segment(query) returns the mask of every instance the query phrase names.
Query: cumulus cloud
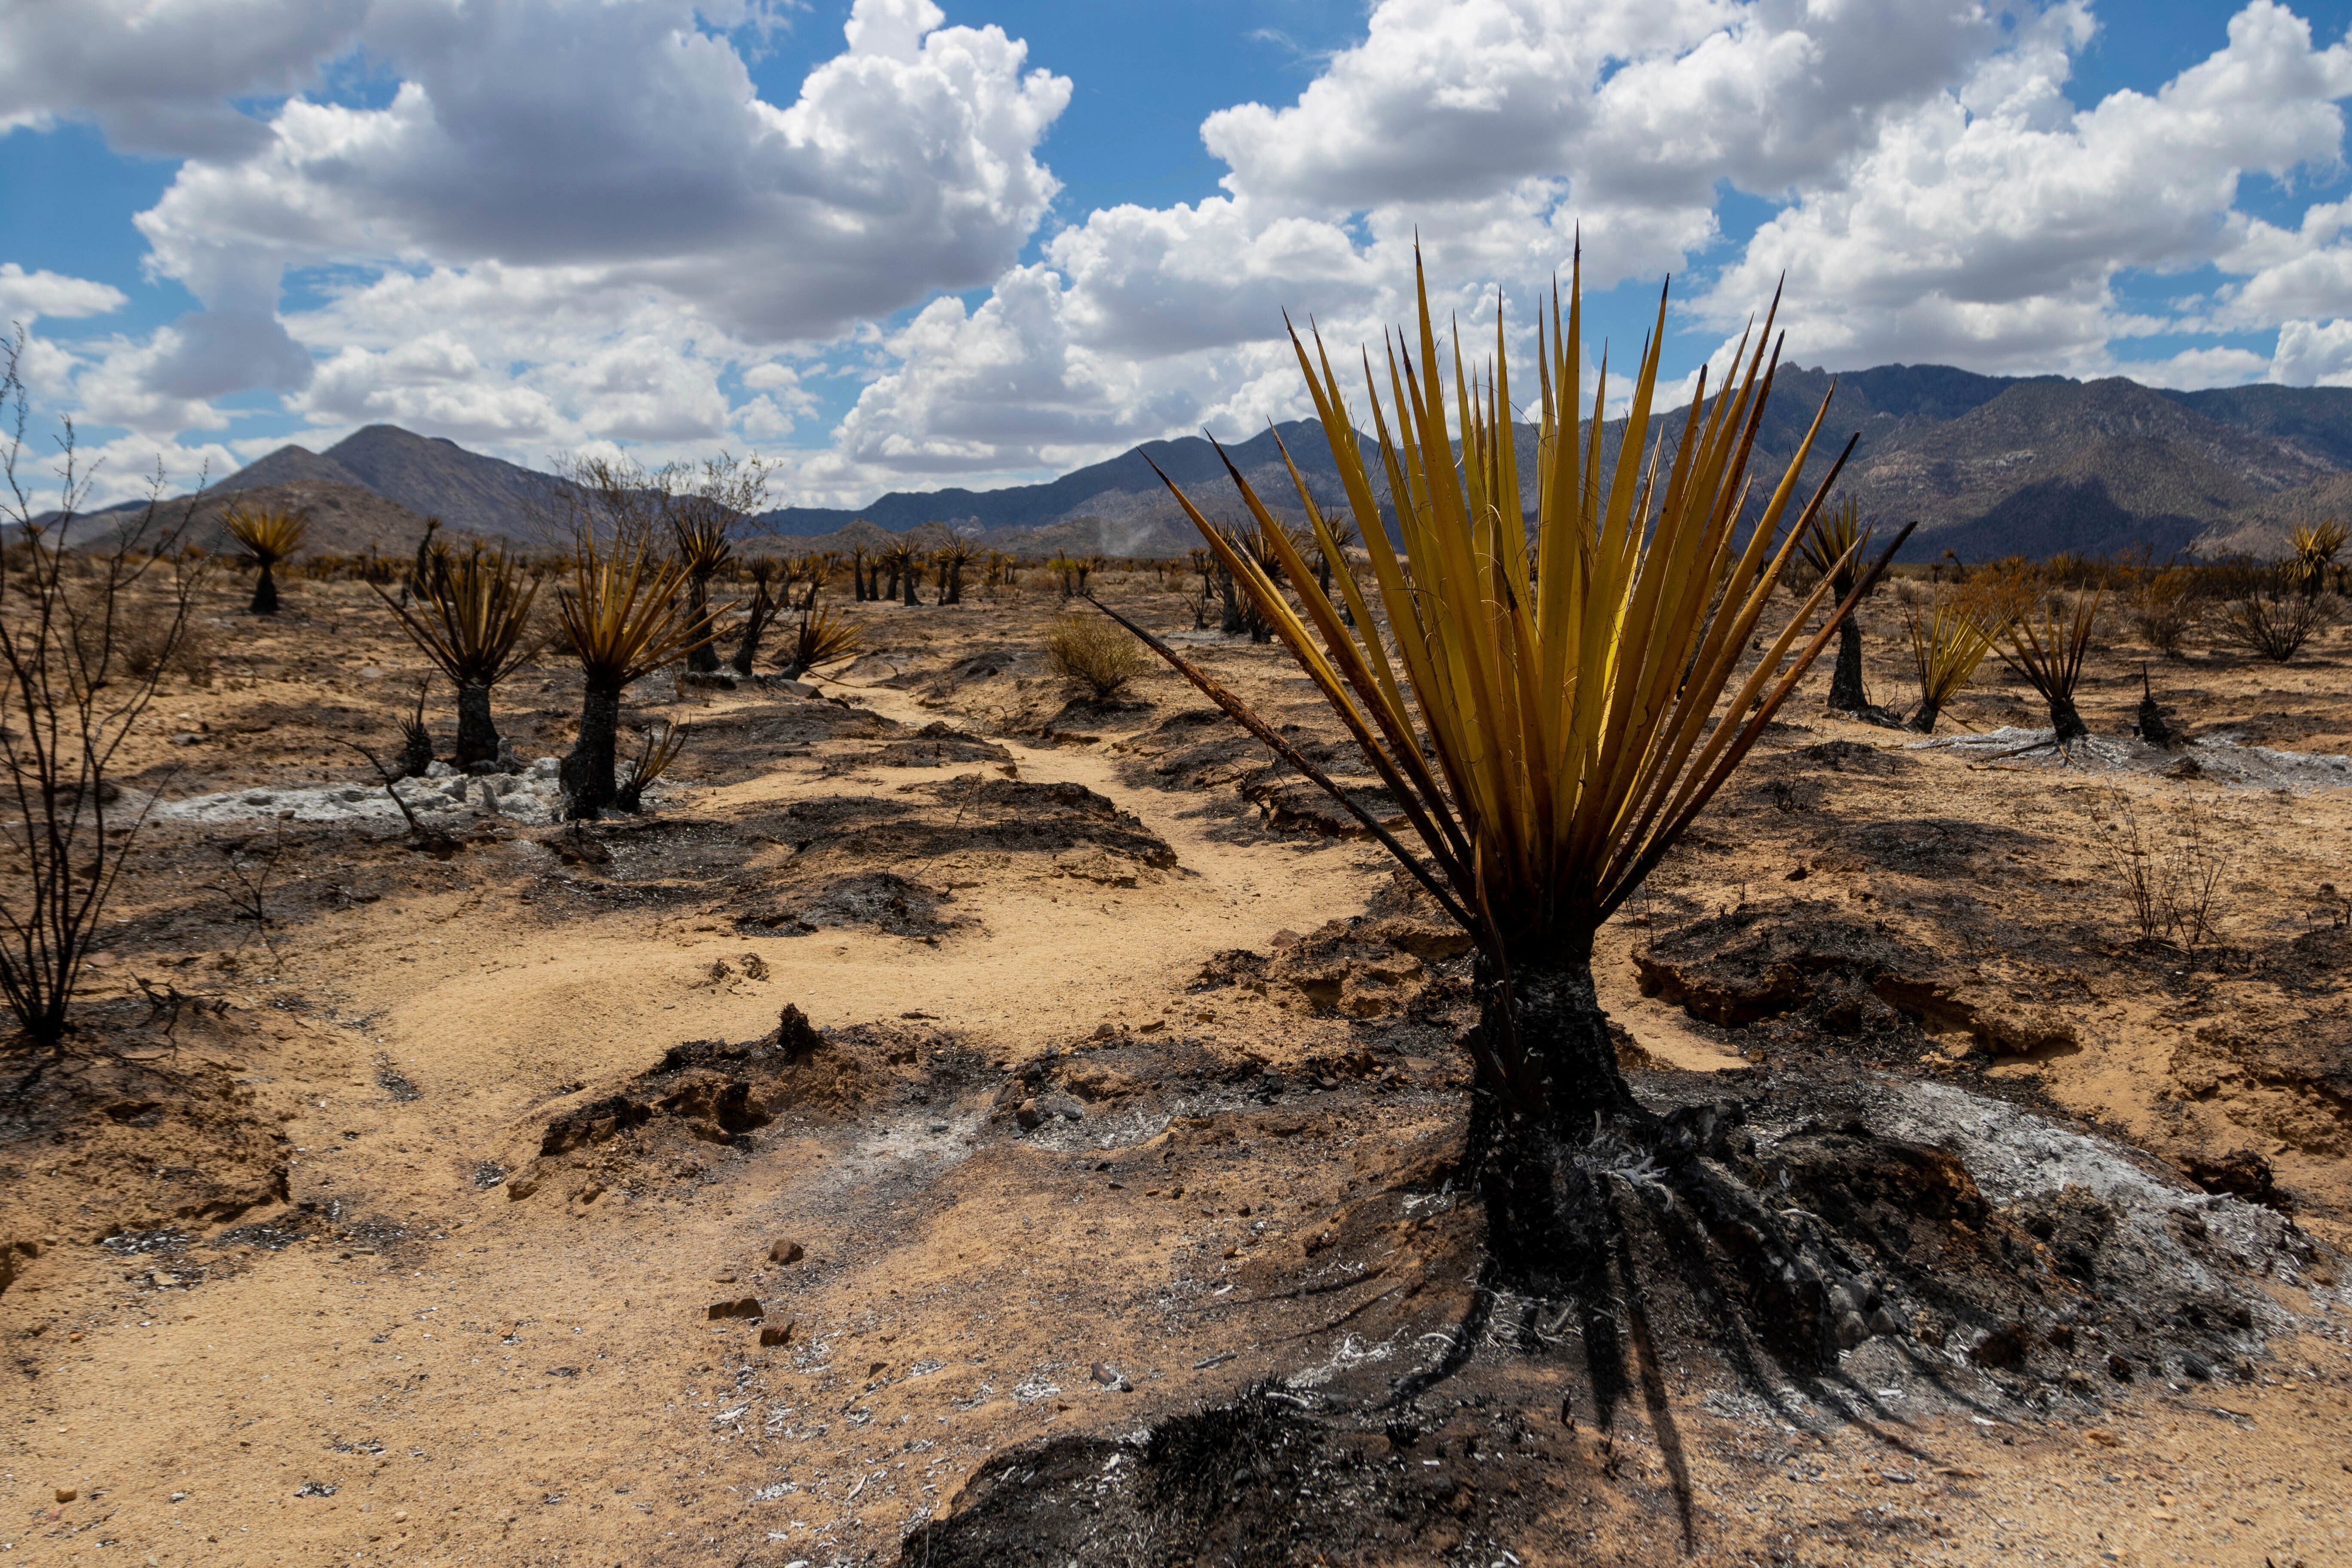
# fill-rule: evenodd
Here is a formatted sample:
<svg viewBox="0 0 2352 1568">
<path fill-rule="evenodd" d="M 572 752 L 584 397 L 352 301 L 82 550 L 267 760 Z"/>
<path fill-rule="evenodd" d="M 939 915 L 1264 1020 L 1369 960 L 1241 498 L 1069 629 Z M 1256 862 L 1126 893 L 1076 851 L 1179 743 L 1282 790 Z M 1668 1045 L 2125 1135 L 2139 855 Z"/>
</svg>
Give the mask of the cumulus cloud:
<svg viewBox="0 0 2352 1568">
<path fill-rule="evenodd" d="M 2352 92 L 2352 47 L 2315 47 L 2307 24 L 2271 0 L 2256 0 L 2230 21 L 2226 46 L 2149 95 L 2122 90 L 2079 112 L 2063 96 L 2069 55 L 2090 36 L 2085 7 L 2054 8 L 1965 83 L 1887 120 L 1874 143 L 1839 177 L 1806 193 L 1763 226 L 1704 301 L 1708 317 L 1726 323 L 1748 312 L 1786 279 L 1784 319 L 1806 355 L 1846 366 L 1898 359 L 1963 363 L 1982 370 L 2095 372 L 2110 363 L 2109 341 L 2168 326 L 2118 309 L 2112 280 L 2126 268 L 2173 273 L 2241 254 L 2247 225 L 2233 213 L 2240 180 L 2250 170 L 2281 176 L 2304 164 L 2331 164 L 2339 154 L 2344 122 L 2336 100 Z"/>
<path fill-rule="evenodd" d="M 40 317 L 79 318 L 112 313 L 127 303 L 127 296 L 109 284 L 44 270 L 26 271 L 17 263 L 0 264 L 0 322 L 28 324 Z"/>
<path fill-rule="evenodd" d="M 314 80 L 319 65 L 350 47 L 368 10 L 368 0 L 72 0 L 71 4 L 32 2 L 9 5 L 0 16 L 0 131 L 46 128 L 64 119 L 94 122 L 118 150 L 183 156 L 231 157 L 251 153 L 268 142 L 268 128 L 237 110 L 234 100 L 294 91 Z"/>
</svg>

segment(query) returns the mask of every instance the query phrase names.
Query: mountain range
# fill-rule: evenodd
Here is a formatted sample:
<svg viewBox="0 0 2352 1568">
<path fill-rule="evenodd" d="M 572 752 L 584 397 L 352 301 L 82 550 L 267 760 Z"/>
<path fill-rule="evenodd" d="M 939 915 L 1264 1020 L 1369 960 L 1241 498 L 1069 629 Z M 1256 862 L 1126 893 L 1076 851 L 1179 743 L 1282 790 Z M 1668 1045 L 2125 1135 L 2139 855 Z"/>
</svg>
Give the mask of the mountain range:
<svg viewBox="0 0 2352 1568">
<path fill-rule="evenodd" d="M 2126 379 L 1998 378 L 1943 366 L 1889 365 L 1839 374 L 1792 367 L 1780 372 L 1757 442 L 1756 471 L 1777 477 L 1825 395 L 1835 394 L 1805 478 L 1817 484 L 1851 433 L 1858 440 L 1838 487 L 1874 520 L 1920 521 L 1906 556 L 1979 561 L 2014 552 L 2042 557 L 2061 551 L 2279 554 L 2292 524 L 2352 511 L 2352 389 L 2254 385 L 2190 392 L 2150 388 Z M 861 509 L 780 508 L 759 516 L 743 547 L 754 553 L 878 542 L 926 525 L 974 536 L 986 546 L 1022 552 L 1155 555 L 1183 553 L 1197 540 L 1153 469 L 1154 464 L 1215 519 L 1240 514 L 1222 458 L 1206 438 L 1153 441 L 1046 482 L 998 489 L 889 492 Z M 182 503 L 212 511 L 234 495 L 310 509 L 313 550 L 407 552 L 431 515 L 457 532 L 536 548 L 530 502 L 561 479 L 382 424 L 362 428 L 321 452 L 287 445 Z M 1293 497 L 1278 439 L 1323 507 L 1343 505 L 1336 472 L 1318 426 L 1297 421 L 1236 441 L 1225 454 L 1271 504 Z M 1533 427 L 1519 427 L 1523 475 L 1533 484 Z"/>
</svg>

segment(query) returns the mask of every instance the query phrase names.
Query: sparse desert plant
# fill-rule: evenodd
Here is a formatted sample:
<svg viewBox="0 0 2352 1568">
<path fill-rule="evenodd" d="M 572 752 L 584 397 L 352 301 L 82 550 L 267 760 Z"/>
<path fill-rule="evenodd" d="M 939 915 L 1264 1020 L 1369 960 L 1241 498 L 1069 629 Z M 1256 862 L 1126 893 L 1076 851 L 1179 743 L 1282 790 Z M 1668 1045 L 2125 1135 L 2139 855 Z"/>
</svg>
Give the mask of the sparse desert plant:
<svg viewBox="0 0 2352 1568">
<path fill-rule="evenodd" d="M 616 792 L 614 804 L 619 810 L 634 814 L 641 810 L 643 792 L 667 772 L 683 749 L 688 727 L 681 723 L 667 722 L 657 729 L 649 727 L 643 733 L 639 751 Z"/>
<path fill-rule="evenodd" d="M 2193 593 L 2193 574 L 2186 568 L 2175 566 L 2139 574 L 2131 588 L 2127 612 L 2134 626 L 2150 647 L 2170 658 L 2182 657 L 2182 641 L 2201 617 L 2204 608 Z"/>
<path fill-rule="evenodd" d="M 938 573 L 939 593 L 938 603 L 941 605 L 958 605 L 961 603 L 965 569 L 981 557 L 981 552 L 971 541 L 960 537 L 933 552 L 932 560 Z"/>
<path fill-rule="evenodd" d="M 0 520 L 16 536 L 0 563 L 0 994 L 33 1050 L 55 1050 L 67 1036 L 69 1005 L 126 859 L 137 847 L 147 807 L 133 808 L 113 779 L 120 749 L 140 727 L 190 617 L 205 558 L 182 552 L 179 529 L 157 503 L 165 476 L 155 473 L 145 510 L 100 552 L 76 553 L 73 537 L 89 486 L 68 424 L 58 445 L 58 504 L 44 517 L 34 510 L 26 440 L 29 399 L 18 372 L 26 342 L 21 331 L 0 346 Z M 140 629 L 144 671 L 130 669 L 122 636 L 125 613 L 161 619 Z"/>
<path fill-rule="evenodd" d="M 2295 584 L 2306 596 L 2315 596 L 2326 589 L 2336 558 L 2347 542 L 2347 530 L 2340 521 L 2331 519 L 2315 525 L 2296 525 L 2290 532 L 2292 557 L 2290 567 Z"/>
<path fill-rule="evenodd" d="M 694 506 L 683 510 L 671 520 L 679 562 L 684 568 L 689 623 L 702 635 L 687 655 L 688 668 L 699 673 L 715 673 L 719 666 L 715 646 L 716 631 L 709 607 L 710 580 L 731 557 L 732 544 L 729 535 L 730 520 L 712 506 Z"/>
<path fill-rule="evenodd" d="M 2063 750 L 2089 735 L 2074 700 L 2105 591 L 2037 596 L 2013 574 L 2003 581 L 1988 586 L 1986 601 L 1998 616 L 1995 648 L 2003 661 L 2043 698 L 2053 725 L 2053 742 Z"/>
<path fill-rule="evenodd" d="M 2217 830 L 2207 810 L 2190 798 L 2174 811 L 2146 810 L 2127 794 L 2115 789 L 2093 813 L 2095 848 L 2107 868 L 2142 939 L 2168 944 L 2192 956 L 2212 934 L 2220 918 L 2221 897 L 2232 863 L 2225 837 Z"/>
<path fill-rule="evenodd" d="M 1083 689 L 1096 701 L 1114 700 L 1129 682 L 1150 667 L 1150 658 L 1133 639 L 1107 620 L 1066 615 L 1056 619 L 1047 631 L 1045 645 L 1050 665 L 1059 677 Z"/>
<path fill-rule="evenodd" d="M 402 742 L 399 770 L 389 774 L 394 781 L 403 777 L 425 777 L 435 759 L 430 730 L 425 716 L 425 705 L 430 684 L 429 679 L 420 683 L 412 712 L 399 719 L 398 725 Z"/>
<path fill-rule="evenodd" d="M 234 506 L 222 512 L 222 526 L 244 549 L 257 566 L 257 584 L 247 610 L 254 615 L 275 615 L 280 605 L 274 568 L 298 552 L 307 533 L 307 520 L 300 513 L 282 509 L 265 509 Z"/>
<path fill-rule="evenodd" d="M 711 634 L 708 616 L 698 621 L 679 601 L 686 568 L 656 553 L 649 540 L 599 542 L 592 536 L 584 539 L 569 583 L 560 585 L 558 601 L 567 637 L 586 678 L 579 734 L 560 765 L 559 777 L 570 819 L 591 819 L 616 802 L 615 754 L 621 696 L 627 685 L 684 654 Z"/>
<path fill-rule="evenodd" d="M 1941 710 L 1968 682 L 1992 647 L 1993 634 L 1979 617 L 1948 597 L 1925 610 L 1916 605 L 1906 611 L 1915 668 L 1920 690 L 1920 701 L 1906 726 L 1921 734 L 1933 734 Z"/>
<path fill-rule="evenodd" d="M 883 552 L 882 562 L 889 575 L 889 590 L 882 596 L 886 599 L 900 599 L 907 607 L 919 607 L 922 603 L 919 592 L 921 574 L 921 556 L 912 544 L 901 542 Z"/>
<path fill-rule="evenodd" d="M 489 705 L 491 690 L 535 651 L 526 638 L 539 583 L 527 577 L 504 551 L 491 552 L 478 546 L 461 557 L 437 551 L 423 574 L 413 607 L 404 607 L 381 586 L 372 585 L 420 650 L 450 679 L 457 693 L 457 766 L 466 769 L 499 759 L 500 741 Z"/>
<path fill-rule="evenodd" d="M 1866 549 L 1873 529 L 1862 522 L 1859 502 L 1846 497 L 1817 518 L 1799 542 L 1800 551 L 1812 576 L 1829 578 L 1833 601 L 1842 602 L 1853 589 L 1859 554 Z M 1863 679 L 1864 647 L 1857 616 L 1849 614 L 1839 621 L 1839 643 L 1827 704 L 1831 710 L 1862 717 L 1872 712 Z"/>
<path fill-rule="evenodd" d="M 1160 640 L 1125 623 L 1195 686 L 1354 815 L 1476 944 L 1470 1166 L 1486 1205 L 1487 1234 L 1506 1263 L 1554 1280 L 1611 1267 L 1591 1215 L 1618 1209 L 1604 1170 L 1616 1161 L 1656 1173 L 1651 1202 L 1741 1215 L 1757 1280 L 1802 1281 L 1811 1267 L 1768 1208 L 1637 1101 L 1621 1072 L 1591 973 L 1595 934 L 1685 833 L 1740 763 L 1909 531 L 1906 527 L 1810 639 L 1802 633 L 1830 593 L 1824 581 L 1777 633 L 1760 626 L 1779 578 L 1838 469 L 1807 504 L 1792 505 L 1825 405 L 1752 520 L 1738 506 L 1769 380 L 1764 367 L 1771 330 L 1740 350 L 1737 384 L 1699 389 L 1650 464 L 1664 307 L 1634 381 L 1612 484 L 1599 484 L 1600 419 L 1582 441 L 1580 305 L 1572 284 L 1564 324 L 1557 300 L 1538 331 L 1540 386 L 1536 514 L 1527 527 L 1501 320 L 1484 381 L 1441 359 L 1424 288 L 1416 345 L 1408 328 L 1391 351 L 1385 383 L 1369 385 L 1369 423 L 1346 405 L 1328 353 L 1292 339 L 1394 637 L 1382 637 L 1355 578 L 1336 562 L 1333 579 L 1357 624 L 1352 631 L 1246 479 L 1228 463 L 1229 477 L 1301 607 L 1171 480 L 1174 498 L 1317 688 L 1397 805 L 1412 848 L 1247 705 Z M 1294 465 L 1291 478 L 1319 551 L 1335 556 L 1336 542 Z M 1395 497 L 1403 552 L 1391 547 L 1381 514 L 1381 492 Z M 1378 455 L 1368 457 L 1355 432 L 1375 431 Z"/>
<path fill-rule="evenodd" d="M 751 563 L 750 574 L 753 584 L 753 595 L 747 610 L 747 618 L 729 666 L 738 677 L 749 679 L 754 672 L 754 664 L 761 639 L 779 610 L 779 601 L 773 585 L 781 574 L 783 595 L 788 599 L 792 583 L 792 565 L 763 558 Z"/>
<path fill-rule="evenodd" d="M 831 607 L 812 605 L 802 612 L 781 658 L 780 670 L 788 679 L 798 679 L 824 665 L 835 662 L 855 654 L 863 637 L 863 625 L 841 615 Z"/>
<path fill-rule="evenodd" d="M 2286 583 L 2273 582 L 2225 605 L 2212 620 L 2212 638 L 2280 665 L 2290 662 L 2299 654 L 2311 637 L 2335 618 L 2336 605 L 2330 595 L 2305 593 Z"/>
</svg>

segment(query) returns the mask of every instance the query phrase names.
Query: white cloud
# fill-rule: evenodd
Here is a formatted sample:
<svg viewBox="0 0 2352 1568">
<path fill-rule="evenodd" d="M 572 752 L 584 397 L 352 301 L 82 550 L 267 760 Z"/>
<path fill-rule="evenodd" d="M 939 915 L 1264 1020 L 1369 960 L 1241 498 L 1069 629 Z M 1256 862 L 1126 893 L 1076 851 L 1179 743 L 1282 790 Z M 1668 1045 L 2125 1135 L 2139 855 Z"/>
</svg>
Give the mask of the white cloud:
<svg viewBox="0 0 2352 1568">
<path fill-rule="evenodd" d="M 114 147 L 131 152 L 220 158 L 249 153 L 268 140 L 268 129 L 234 108 L 233 99 L 290 92 L 311 82 L 320 65 L 349 48 L 368 9 L 368 0 L 15 0 L 0 8 L 0 132 L 19 128 L 42 130 L 64 119 L 95 122 Z"/>
<path fill-rule="evenodd" d="M 27 271 L 15 262 L 0 264 L 0 322 L 28 324 L 38 317 L 81 318 L 114 312 L 127 303 L 127 296 L 110 285 L 46 270 Z"/>
<path fill-rule="evenodd" d="M 2150 95 L 2123 90 L 2078 113 L 2061 96 L 2069 52 L 2085 40 L 2084 12 L 2055 9 L 1967 83 L 1888 120 L 1875 143 L 1842 177 L 1810 191 L 1764 226 L 1705 300 L 1706 315 L 1726 324 L 1752 310 L 1786 278 L 1784 319 L 1806 359 L 1855 366 L 1895 359 L 1956 363 L 1983 370 L 2099 372 L 2113 337 L 2164 329 L 2166 322 L 2135 319 L 2116 306 L 2112 280 L 2127 268 L 2170 273 L 2236 255 L 2246 226 L 2232 212 L 2242 174 L 2331 164 L 2340 153 L 2344 119 L 2335 100 L 2352 92 L 2352 47 L 2314 48 L 2307 24 L 2268 0 L 2256 0 L 2230 21 L 2227 46 Z"/>
</svg>

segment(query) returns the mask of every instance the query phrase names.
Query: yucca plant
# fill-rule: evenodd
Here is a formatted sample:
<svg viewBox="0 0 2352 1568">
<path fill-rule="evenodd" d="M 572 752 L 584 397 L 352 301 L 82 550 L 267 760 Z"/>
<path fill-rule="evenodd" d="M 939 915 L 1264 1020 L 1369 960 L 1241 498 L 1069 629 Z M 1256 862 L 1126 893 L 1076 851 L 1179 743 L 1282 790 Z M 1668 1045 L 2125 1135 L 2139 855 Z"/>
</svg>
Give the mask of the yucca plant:
<svg viewBox="0 0 2352 1568">
<path fill-rule="evenodd" d="M 423 574 L 414 609 L 404 606 L 381 586 L 373 586 L 419 648 L 451 681 L 457 690 L 457 765 L 462 769 L 498 760 L 500 742 L 490 709 L 490 689 L 532 653 L 525 639 L 539 584 L 526 575 L 503 550 L 493 552 L 478 546 L 462 557 L 437 551 Z"/>
<path fill-rule="evenodd" d="M 2326 588 L 2331 567 L 2351 536 L 2343 523 L 2332 518 L 2316 525 L 2297 525 L 2291 531 L 2292 574 L 2296 584 L 2307 597 L 2315 596 Z"/>
<path fill-rule="evenodd" d="M 1301 605 L 1171 480 L 1168 486 L 1209 547 L 1318 688 L 1394 798 L 1419 847 L 1409 848 L 1238 700 L 1159 640 L 1139 632 L 1167 661 L 1356 815 L 1476 942 L 1480 1022 L 1470 1041 L 1480 1100 L 1502 1131 L 1586 1140 L 1597 1117 L 1643 1118 L 1620 1073 L 1591 974 L 1594 935 L 1671 848 L 1745 756 L 1891 552 L 1864 574 L 1809 642 L 1801 631 L 1831 593 L 1824 578 L 1744 674 L 1741 668 L 1782 569 L 1822 504 L 1819 491 L 1783 533 L 1825 405 L 1760 512 L 1744 513 L 1749 457 L 1769 388 L 1769 320 L 1736 387 L 1697 395 L 1652 462 L 1652 412 L 1665 307 L 1636 375 L 1613 478 L 1604 488 L 1599 446 L 1606 377 L 1593 389 L 1591 439 L 1580 441 L 1581 311 L 1573 282 L 1564 323 L 1557 297 L 1538 337 L 1539 412 L 1536 514 L 1525 517 L 1501 323 L 1486 378 L 1473 381 L 1454 343 L 1449 393 L 1423 288 L 1417 349 L 1391 347 L 1385 400 L 1364 363 L 1377 456 L 1367 456 L 1323 345 L 1292 340 L 1371 567 L 1388 640 L 1294 463 L 1289 469 L 1301 508 L 1342 596 L 1334 604 L 1249 483 L 1227 463 L 1232 482 Z M 1393 549 L 1381 512 L 1382 479 L 1404 541 Z"/>
<path fill-rule="evenodd" d="M 774 585 L 781 574 L 782 597 L 789 599 L 793 577 L 793 564 L 764 558 L 751 563 L 750 573 L 753 584 L 753 595 L 747 610 L 747 617 L 736 649 L 729 663 L 736 676 L 748 679 L 754 673 L 754 664 L 761 640 L 780 607 Z"/>
<path fill-rule="evenodd" d="M 220 520 L 224 528 L 257 564 L 258 574 L 248 610 L 255 615 L 275 615 L 279 608 L 279 600 L 274 569 L 299 552 L 307 533 L 307 519 L 300 513 L 287 510 L 234 506 L 224 511 Z"/>
<path fill-rule="evenodd" d="M 639 752 L 616 789 L 614 804 L 618 809 L 634 814 L 641 810 L 643 792 L 667 773 L 681 752 L 689 728 L 682 723 L 669 722 L 657 729 L 649 728 L 643 732 Z"/>
<path fill-rule="evenodd" d="M 779 665 L 784 678 L 797 679 L 822 665 L 836 662 L 857 651 L 864 627 L 827 606 L 820 608 L 813 605 L 802 613 Z"/>
<path fill-rule="evenodd" d="M 937 602 L 941 605 L 961 605 L 965 568 L 981 557 L 981 550 L 968 540 L 959 538 L 935 551 L 932 557 L 938 574 L 940 594 Z"/>
<path fill-rule="evenodd" d="M 1921 700 L 1905 727 L 1920 734 L 1933 734 L 1942 708 L 1966 685 L 1993 645 L 1993 633 L 1984 621 L 1947 598 L 1924 610 L 1915 605 L 1906 612 Z"/>
<path fill-rule="evenodd" d="M 919 588 L 921 566 L 919 554 L 911 544 L 902 542 L 886 549 L 881 557 L 881 563 L 888 572 L 889 588 L 882 596 L 886 600 L 898 599 L 903 589 L 903 603 L 909 607 L 920 607 Z"/>
<path fill-rule="evenodd" d="M 732 545 L 729 534 L 729 519 L 720 509 L 691 497 L 670 520 L 680 563 L 684 569 L 690 622 L 702 635 L 687 654 L 688 668 L 699 673 L 716 673 L 720 666 L 715 650 L 716 630 L 709 606 L 709 584 L 714 575 L 732 556 Z"/>
<path fill-rule="evenodd" d="M 570 818 L 593 818 L 617 801 L 615 759 L 620 699 L 626 686 L 709 639 L 711 615 L 698 616 L 680 601 L 687 568 L 677 560 L 662 558 L 645 539 L 606 543 L 583 536 L 567 584 L 558 585 L 559 616 L 571 651 L 582 665 L 586 683 L 578 737 L 558 769 Z"/>
<path fill-rule="evenodd" d="M 1995 648 L 2005 664 L 2032 686 L 2045 700 L 2053 732 L 2052 742 L 2063 750 L 2090 734 L 2074 701 L 2104 595 L 2103 589 L 2075 594 L 2069 598 L 2055 593 L 2038 598 L 2021 586 L 2025 579 L 2019 577 L 1988 589 L 1989 599 L 2001 604 Z"/>
<path fill-rule="evenodd" d="M 1799 549 L 1813 575 L 1828 578 L 1832 597 L 1841 603 L 1852 591 L 1860 567 L 1855 563 L 1861 551 L 1866 548 L 1873 530 L 1862 522 L 1859 503 L 1846 497 L 1822 515 L 1799 538 Z M 1857 616 L 1849 614 L 1839 622 L 1839 643 L 1827 704 L 1831 710 L 1862 716 L 1872 712 L 1863 679 L 1863 641 Z"/>
</svg>

